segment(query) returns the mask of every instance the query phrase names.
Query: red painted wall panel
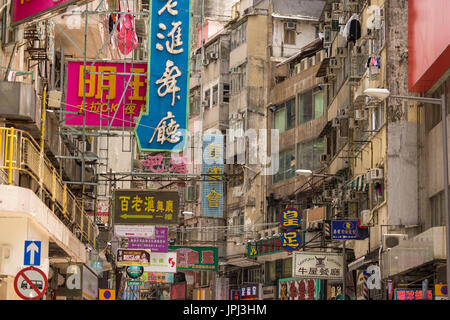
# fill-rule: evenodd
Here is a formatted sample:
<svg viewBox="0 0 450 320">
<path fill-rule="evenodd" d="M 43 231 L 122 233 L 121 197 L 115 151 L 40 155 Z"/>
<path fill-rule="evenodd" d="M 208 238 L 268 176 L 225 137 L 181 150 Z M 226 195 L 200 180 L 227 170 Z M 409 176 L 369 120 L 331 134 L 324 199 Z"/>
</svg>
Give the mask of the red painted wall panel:
<svg viewBox="0 0 450 320">
<path fill-rule="evenodd" d="M 408 31 L 409 53 L 409 91 L 423 93 L 430 89 L 435 82 L 445 73 L 450 66 L 450 0 L 408 0 Z"/>
</svg>

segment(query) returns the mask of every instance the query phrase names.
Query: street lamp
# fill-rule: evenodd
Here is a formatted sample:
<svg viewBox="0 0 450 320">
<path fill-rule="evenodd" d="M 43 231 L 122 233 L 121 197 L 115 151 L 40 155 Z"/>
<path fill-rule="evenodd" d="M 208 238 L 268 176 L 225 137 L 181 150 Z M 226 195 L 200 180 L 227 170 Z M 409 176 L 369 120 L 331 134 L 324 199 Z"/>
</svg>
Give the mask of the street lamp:
<svg viewBox="0 0 450 320">
<path fill-rule="evenodd" d="M 447 110 L 445 94 L 442 94 L 440 99 L 436 98 L 415 97 L 407 96 L 391 95 L 389 89 L 377 88 L 369 88 L 363 92 L 368 96 L 377 98 L 383 101 L 389 97 L 426 103 L 441 105 L 442 109 L 442 132 L 443 164 L 444 186 L 444 207 L 446 215 L 446 251 L 447 259 L 446 263 L 447 279 L 447 287 L 450 283 L 450 220 L 449 201 L 448 178 L 448 158 L 447 135 Z"/>
</svg>

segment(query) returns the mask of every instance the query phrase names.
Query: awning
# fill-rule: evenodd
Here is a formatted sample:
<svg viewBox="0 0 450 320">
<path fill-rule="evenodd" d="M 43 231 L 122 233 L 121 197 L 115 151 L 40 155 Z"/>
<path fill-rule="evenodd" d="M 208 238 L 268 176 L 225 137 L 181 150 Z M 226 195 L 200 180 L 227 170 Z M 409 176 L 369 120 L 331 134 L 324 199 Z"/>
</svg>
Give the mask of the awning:
<svg viewBox="0 0 450 320">
<path fill-rule="evenodd" d="M 363 256 L 358 259 L 348 264 L 348 271 L 351 271 L 356 270 L 372 262 L 372 260 L 367 258 L 365 257 L 367 256 Z"/>
<path fill-rule="evenodd" d="M 320 133 L 318 137 L 319 138 L 321 138 L 328 134 L 331 130 L 332 128 L 332 122 L 330 121 L 328 121 Z"/>
<path fill-rule="evenodd" d="M 232 265 L 240 267 L 245 267 L 258 266 L 261 264 L 256 261 L 255 260 L 242 257 L 237 257 L 239 258 L 235 258 L 229 259 L 226 263 L 226 265 Z"/>
<path fill-rule="evenodd" d="M 346 189 L 349 190 L 359 192 L 367 192 L 368 190 L 369 185 L 366 183 L 364 179 L 365 175 L 363 174 L 356 177 L 351 181 L 347 184 Z"/>
</svg>

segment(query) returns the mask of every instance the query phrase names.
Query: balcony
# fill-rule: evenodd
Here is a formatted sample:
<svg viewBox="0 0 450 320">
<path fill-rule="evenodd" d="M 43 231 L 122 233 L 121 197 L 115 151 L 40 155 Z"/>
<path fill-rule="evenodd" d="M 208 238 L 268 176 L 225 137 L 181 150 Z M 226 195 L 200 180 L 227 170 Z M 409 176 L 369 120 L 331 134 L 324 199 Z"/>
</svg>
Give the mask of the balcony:
<svg viewBox="0 0 450 320">
<path fill-rule="evenodd" d="M 67 187 L 55 168 L 47 157 L 40 153 L 38 144 L 35 141 L 27 132 L 13 128 L 0 128 L 0 177 L 4 184 L 13 185 L 26 188 L 33 190 L 35 194 L 42 195 L 40 198 L 46 205 L 82 242 L 90 244 L 94 246 L 97 231 L 97 227 L 84 211 L 84 206 Z"/>
</svg>

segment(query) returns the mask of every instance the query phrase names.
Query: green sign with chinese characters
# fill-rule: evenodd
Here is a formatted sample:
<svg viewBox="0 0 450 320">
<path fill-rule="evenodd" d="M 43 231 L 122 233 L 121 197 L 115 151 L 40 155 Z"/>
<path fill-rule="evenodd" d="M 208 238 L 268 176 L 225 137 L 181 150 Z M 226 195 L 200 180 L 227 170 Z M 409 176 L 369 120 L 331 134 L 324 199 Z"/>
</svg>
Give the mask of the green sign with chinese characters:
<svg viewBox="0 0 450 320">
<path fill-rule="evenodd" d="M 128 282 L 127 280 L 127 285 L 130 286 L 136 286 L 134 285 L 140 286 L 142 285 L 142 281 L 133 280 L 129 280 Z"/>
<path fill-rule="evenodd" d="M 202 247 L 180 246 L 169 246 L 168 248 L 169 252 L 177 252 L 177 270 L 208 270 L 217 271 L 218 267 L 218 248 L 214 247 Z"/>
<path fill-rule="evenodd" d="M 175 191 L 159 191 L 136 189 L 119 189 L 114 192 L 114 209 L 114 224 L 148 225 L 159 224 L 178 224 L 179 212 L 179 193 Z"/>
</svg>

